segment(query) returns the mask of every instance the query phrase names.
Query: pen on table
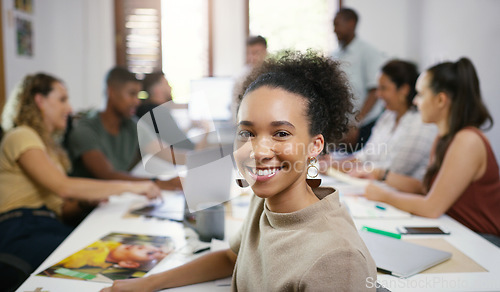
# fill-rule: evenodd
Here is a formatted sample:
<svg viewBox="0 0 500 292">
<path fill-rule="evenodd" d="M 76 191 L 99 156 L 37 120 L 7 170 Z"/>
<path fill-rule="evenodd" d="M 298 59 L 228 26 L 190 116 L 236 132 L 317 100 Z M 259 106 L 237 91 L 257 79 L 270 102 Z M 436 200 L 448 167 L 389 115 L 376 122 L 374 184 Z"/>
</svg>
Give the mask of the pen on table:
<svg viewBox="0 0 500 292">
<path fill-rule="evenodd" d="M 195 254 L 201 253 L 205 251 L 210 250 L 210 247 L 205 247 L 207 248 L 202 248 L 197 250 L 192 253 Z"/>
<path fill-rule="evenodd" d="M 384 211 L 386 210 L 386 207 L 383 206 L 378 204 L 375 204 L 375 206 L 376 208 L 381 210 Z"/>
<path fill-rule="evenodd" d="M 368 226 L 363 226 L 362 229 L 363 230 L 370 232 L 371 232 L 383 235 L 390 237 L 396 238 L 397 239 L 401 239 L 401 234 L 394 233 L 386 231 L 373 228 L 367 227 Z"/>
</svg>

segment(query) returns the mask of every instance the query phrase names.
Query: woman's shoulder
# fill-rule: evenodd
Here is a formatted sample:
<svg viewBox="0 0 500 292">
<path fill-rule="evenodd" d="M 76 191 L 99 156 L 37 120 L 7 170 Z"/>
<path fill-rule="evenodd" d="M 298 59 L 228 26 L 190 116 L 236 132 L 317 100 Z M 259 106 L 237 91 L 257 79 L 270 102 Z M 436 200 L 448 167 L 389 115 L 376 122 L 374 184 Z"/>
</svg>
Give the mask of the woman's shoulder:
<svg viewBox="0 0 500 292">
<path fill-rule="evenodd" d="M 377 121 L 376 124 L 383 124 L 387 122 L 388 121 L 395 121 L 396 119 L 396 113 L 392 111 L 386 109 L 380 116 Z"/>
<path fill-rule="evenodd" d="M 28 139 L 34 139 L 42 141 L 38 133 L 32 128 L 28 126 L 17 126 L 6 133 L 4 137 L 5 141 L 16 141 Z"/>
<path fill-rule="evenodd" d="M 17 160 L 22 153 L 29 149 L 35 148 L 45 150 L 46 148 L 41 138 L 35 130 L 30 127 L 26 126 L 19 126 L 7 132 L 2 141 L 2 153 L 7 157 L 12 160 Z"/>
<path fill-rule="evenodd" d="M 468 154 L 465 157 L 471 161 L 480 161 L 485 158 L 489 149 L 491 149 L 489 142 L 479 129 L 471 127 L 467 127 L 459 131 L 454 135 L 450 144 L 446 151 L 448 156 L 455 157 L 455 155 Z"/>
<path fill-rule="evenodd" d="M 470 145 L 477 145 L 484 144 L 489 145 L 489 142 L 487 138 L 481 130 L 475 127 L 466 127 L 457 132 L 454 137 L 452 143 L 458 143 L 465 146 Z"/>
<path fill-rule="evenodd" d="M 402 122 L 404 122 L 408 124 L 426 125 L 427 124 L 423 123 L 420 112 L 417 111 L 419 110 L 412 109 L 408 109 L 402 118 Z"/>
</svg>

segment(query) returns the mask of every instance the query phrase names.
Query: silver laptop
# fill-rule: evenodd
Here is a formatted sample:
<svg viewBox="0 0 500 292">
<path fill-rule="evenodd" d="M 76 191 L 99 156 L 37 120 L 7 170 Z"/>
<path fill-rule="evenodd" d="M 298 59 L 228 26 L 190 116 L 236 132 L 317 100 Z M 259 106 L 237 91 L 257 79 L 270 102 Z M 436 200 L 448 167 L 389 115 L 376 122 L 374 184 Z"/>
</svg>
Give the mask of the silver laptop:
<svg viewBox="0 0 500 292">
<path fill-rule="evenodd" d="M 362 231 L 359 232 L 376 264 L 378 270 L 398 277 L 405 278 L 409 277 L 447 260 L 451 258 L 451 253 L 403 241 L 398 239 L 370 232 Z"/>
</svg>

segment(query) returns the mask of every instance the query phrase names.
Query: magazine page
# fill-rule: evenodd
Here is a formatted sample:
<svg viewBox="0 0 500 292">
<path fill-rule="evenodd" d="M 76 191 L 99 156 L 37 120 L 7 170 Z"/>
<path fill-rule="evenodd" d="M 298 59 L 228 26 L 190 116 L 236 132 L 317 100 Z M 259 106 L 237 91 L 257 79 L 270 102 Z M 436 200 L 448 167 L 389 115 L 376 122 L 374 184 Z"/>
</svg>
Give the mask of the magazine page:
<svg viewBox="0 0 500 292">
<path fill-rule="evenodd" d="M 175 250 L 174 242 L 171 237 L 116 233 L 111 233 L 81 250 L 64 259 L 58 263 L 38 274 L 40 276 L 110 283 L 116 280 L 142 277 L 168 255 Z"/>
</svg>

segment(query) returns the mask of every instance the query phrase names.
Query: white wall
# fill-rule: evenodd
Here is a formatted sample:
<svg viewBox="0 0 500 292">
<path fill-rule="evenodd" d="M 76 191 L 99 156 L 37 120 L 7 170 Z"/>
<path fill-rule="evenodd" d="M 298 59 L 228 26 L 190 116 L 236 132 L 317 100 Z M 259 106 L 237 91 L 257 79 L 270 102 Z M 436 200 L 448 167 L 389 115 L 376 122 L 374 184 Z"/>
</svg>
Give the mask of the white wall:
<svg viewBox="0 0 500 292">
<path fill-rule="evenodd" d="M 463 56 L 470 58 L 476 67 L 480 80 L 483 97 L 496 123 L 492 129 L 486 133 L 492 144 L 498 160 L 500 156 L 500 83 L 497 79 L 500 74 L 500 21 L 497 14 L 500 10 L 500 1 L 492 0 L 424 0 L 419 1 L 405 0 L 344 0 L 344 6 L 353 8 L 359 13 L 361 21 L 358 30 L 358 35 L 392 56 L 416 61 L 421 71 L 438 62 L 448 60 L 454 61 Z"/>
<path fill-rule="evenodd" d="M 213 41 L 213 48 L 214 76 L 236 76 L 242 69 L 245 62 L 246 39 L 245 16 L 246 10 L 244 0 L 214 0 L 213 23 L 214 30 Z"/>
<path fill-rule="evenodd" d="M 472 59 L 478 70 L 484 98 L 497 123 L 487 134 L 491 141 L 496 154 L 500 156 L 500 99 L 497 95 L 500 90 L 500 83 L 496 80 L 500 74 L 500 19 L 496 16 L 500 8 L 500 1 L 492 0 L 377 0 L 344 0 L 344 5 L 355 9 L 360 13 L 359 35 L 391 56 L 409 59 L 419 63 L 421 70 L 438 61 L 446 59 L 454 60 L 461 56 L 467 56 Z M 56 75 L 66 82 L 74 110 L 92 107 L 101 107 L 104 102 L 104 74 L 115 64 L 114 45 L 113 0 L 89 0 L 81 1 L 53 0 L 35 1 L 34 14 L 25 14 L 13 10 L 13 0 L 2 0 L 6 87 L 6 95 L 28 73 L 43 71 Z M 214 76 L 235 76 L 243 66 L 245 55 L 244 0 L 214 0 Z M 21 13 L 23 18 L 33 21 L 34 54 L 32 58 L 20 57 L 16 55 L 15 26 L 15 17 Z"/>
<path fill-rule="evenodd" d="M 33 14 L 26 14 L 13 9 L 13 0 L 2 0 L 3 14 L 3 25 L 6 89 L 6 97 L 14 87 L 25 75 L 42 71 L 56 76 L 65 81 L 69 91 L 71 104 L 75 110 L 93 107 L 102 107 L 104 98 L 103 93 L 103 82 L 106 71 L 115 64 L 114 45 L 113 0 L 95 0 L 77 1 L 55 0 L 34 1 L 34 10 Z M 16 52 L 16 36 L 15 19 L 18 15 L 24 19 L 32 21 L 33 39 L 33 57 L 19 57 Z"/>
</svg>

